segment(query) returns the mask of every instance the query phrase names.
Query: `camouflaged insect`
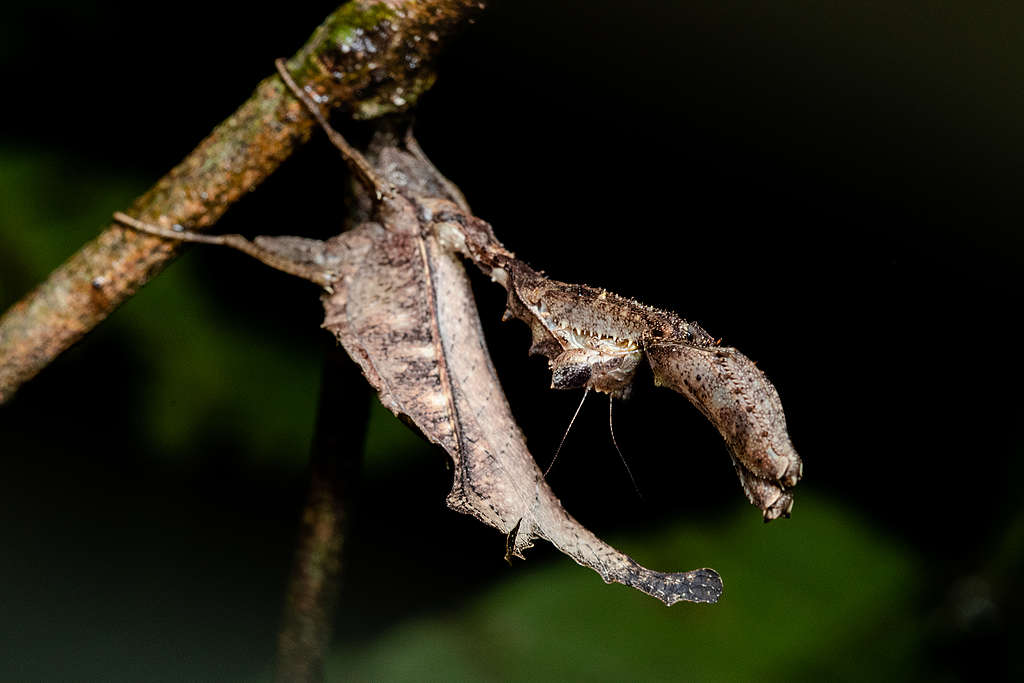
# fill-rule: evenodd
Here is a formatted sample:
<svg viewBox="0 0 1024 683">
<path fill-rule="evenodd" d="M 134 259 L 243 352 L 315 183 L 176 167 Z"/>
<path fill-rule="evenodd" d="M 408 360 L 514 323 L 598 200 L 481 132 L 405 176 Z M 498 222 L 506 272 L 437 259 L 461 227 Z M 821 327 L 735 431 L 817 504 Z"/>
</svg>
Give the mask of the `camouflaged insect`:
<svg viewBox="0 0 1024 683">
<path fill-rule="evenodd" d="M 226 245 L 243 251 L 273 267 L 310 280 L 324 288 L 325 327 L 334 334 L 380 395 L 382 403 L 447 451 L 454 463 L 453 488 L 446 501 L 452 509 L 471 514 L 507 535 L 506 557 L 521 556 L 537 537 L 547 540 L 579 563 L 597 571 L 606 582 L 618 581 L 671 604 L 679 601 L 716 602 L 722 592 L 721 578 L 712 568 L 670 573 L 649 570 L 600 540 L 565 511 L 537 467 L 514 420 L 489 357 L 468 280 L 456 254 L 462 254 L 509 292 L 507 316 L 524 320 L 533 333 L 531 351 L 548 357 L 554 388 L 589 388 L 619 398 L 626 396 L 644 357 L 651 364 L 656 382 L 682 393 L 716 426 L 724 438 L 746 494 L 767 521 L 789 513 L 802 465 L 790 442 L 778 394 L 762 372 L 738 350 L 718 346 L 705 331 L 679 317 L 593 287 L 557 282 L 535 271 L 502 246 L 487 223 L 473 216 L 459 190 L 435 169 L 409 134 L 403 139 L 384 128 L 372 139 L 366 157 L 349 146 L 278 62 L 283 79 L 339 147 L 360 183 L 355 187 L 360 225 L 326 241 L 292 237 L 209 236 L 142 222 L 121 213 L 114 217 L 128 227 L 170 239 Z"/>
<path fill-rule="evenodd" d="M 594 287 L 560 282 L 543 276 L 519 260 L 499 243 L 488 223 L 459 211 L 446 213 L 434 206 L 432 213 L 436 230 L 445 244 L 465 255 L 509 292 L 505 318 L 517 318 L 529 325 L 533 336 L 530 351 L 548 357 L 554 389 L 589 388 L 619 398 L 627 396 L 643 357 L 651 364 L 656 384 L 674 389 L 688 398 L 718 429 L 725 440 L 748 500 L 762 511 L 766 522 L 789 514 L 793 504 L 791 489 L 802 477 L 802 463 L 789 438 L 783 409 L 776 389 L 756 365 L 735 348 L 719 346 L 706 330 L 673 314 Z"/>
</svg>

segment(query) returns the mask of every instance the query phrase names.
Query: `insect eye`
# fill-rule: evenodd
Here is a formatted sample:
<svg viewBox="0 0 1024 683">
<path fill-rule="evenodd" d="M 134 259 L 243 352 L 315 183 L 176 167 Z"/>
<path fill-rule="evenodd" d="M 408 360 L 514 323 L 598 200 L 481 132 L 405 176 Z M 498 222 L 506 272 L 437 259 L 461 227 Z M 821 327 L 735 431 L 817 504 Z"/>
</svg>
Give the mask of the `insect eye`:
<svg viewBox="0 0 1024 683">
<path fill-rule="evenodd" d="M 555 367 L 552 376 L 552 387 L 558 389 L 568 389 L 577 388 L 585 386 L 592 376 L 592 371 L 591 367 L 585 364 L 572 364 Z"/>
</svg>

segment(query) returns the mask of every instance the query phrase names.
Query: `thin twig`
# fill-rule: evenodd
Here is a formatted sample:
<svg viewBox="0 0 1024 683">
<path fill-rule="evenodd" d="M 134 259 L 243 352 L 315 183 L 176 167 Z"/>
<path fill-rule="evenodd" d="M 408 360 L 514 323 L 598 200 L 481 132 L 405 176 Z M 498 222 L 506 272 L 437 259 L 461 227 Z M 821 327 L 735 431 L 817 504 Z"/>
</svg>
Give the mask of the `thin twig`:
<svg viewBox="0 0 1024 683">
<path fill-rule="evenodd" d="M 340 347 L 334 347 L 328 353 L 324 366 L 316 431 L 312 448 L 308 497 L 303 513 L 293 569 L 287 590 L 282 625 L 279 637 L 276 680 L 287 683 L 320 681 L 324 680 L 324 661 L 329 649 L 338 595 L 348 523 L 355 505 L 369 405 L 369 387 L 362 381 L 357 368 Z"/>
<path fill-rule="evenodd" d="M 326 107 L 344 108 L 355 118 L 371 118 L 410 106 L 434 81 L 431 65 L 446 38 L 482 8 L 478 0 L 353 0 L 332 13 L 300 50 L 286 63 L 291 74 Z M 0 318 L 0 404 L 6 401 L 22 385 L 92 329 L 168 264 L 176 255 L 177 245 L 111 223 L 97 238 L 88 243 Z M 231 205 L 265 180 L 293 151 L 310 137 L 314 121 L 276 75 L 261 82 L 252 96 L 126 212 L 137 218 L 169 227 L 177 223 L 200 231 L 214 224 Z"/>
</svg>

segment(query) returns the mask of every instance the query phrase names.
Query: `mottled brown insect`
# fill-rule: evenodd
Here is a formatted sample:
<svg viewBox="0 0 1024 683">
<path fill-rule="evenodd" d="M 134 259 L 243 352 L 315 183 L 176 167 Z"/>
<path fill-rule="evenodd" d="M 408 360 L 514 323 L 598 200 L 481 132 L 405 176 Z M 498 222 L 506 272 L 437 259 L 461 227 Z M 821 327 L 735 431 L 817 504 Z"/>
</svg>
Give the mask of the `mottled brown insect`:
<svg viewBox="0 0 1024 683">
<path fill-rule="evenodd" d="M 790 490 L 802 477 L 802 462 L 790 442 L 779 394 L 757 366 L 735 348 L 721 346 L 702 328 L 675 315 L 591 286 L 559 282 L 541 275 L 511 254 L 498 242 L 488 224 L 470 215 L 432 211 L 435 228 L 445 244 L 465 255 L 509 291 L 506 318 L 519 318 L 532 328 L 531 352 L 548 356 L 553 388 L 588 388 L 617 397 L 627 396 L 640 363 L 645 356 L 652 367 L 656 383 L 682 393 L 716 426 L 724 438 L 748 499 L 763 512 L 765 521 L 789 515 L 794 501 Z"/>
<path fill-rule="evenodd" d="M 793 501 L 789 490 L 800 479 L 801 462 L 790 444 L 778 395 L 762 373 L 736 349 L 718 347 L 702 329 L 673 315 L 592 287 L 556 282 L 537 273 L 502 246 L 487 223 L 473 216 L 460 192 L 435 169 L 408 133 L 403 140 L 385 128 L 376 134 L 364 157 L 331 128 L 314 102 L 278 63 L 282 78 L 318 121 L 345 157 L 360 183 L 355 192 L 368 220 L 326 242 L 295 237 L 206 236 L 181 229 L 143 223 L 121 213 L 115 219 L 139 230 L 176 240 L 220 244 L 239 249 L 280 270 L 303 277 L 324 287 L 325 328 L 333 333 L 379 393 L 382 403 L 448 452 L 456 466 L 448 506 L 473 515 L 507 535 L 506 557 L 520 556 L 536 537 L 545 539 L 604 578 L 631 586 L 667 602 L 716 602 L 722 591 L 721 577 L 712 569 L 667 573 L 648 570 L 600 540 L 563 510 L 527 449 L 487 353 L 469 283 L 456 254 L 464 255 L 508 291 L 508 315 L 526 321 L 533 333 L 532 351 L 549 357 L 553 387 L 591 389 L 624 398 L 644 357 L 651 364 L 657 381 L 686 395 L 718 428 L 726 440 L 747 496 L 770 520 L 788 512 Z"/>
</svg>

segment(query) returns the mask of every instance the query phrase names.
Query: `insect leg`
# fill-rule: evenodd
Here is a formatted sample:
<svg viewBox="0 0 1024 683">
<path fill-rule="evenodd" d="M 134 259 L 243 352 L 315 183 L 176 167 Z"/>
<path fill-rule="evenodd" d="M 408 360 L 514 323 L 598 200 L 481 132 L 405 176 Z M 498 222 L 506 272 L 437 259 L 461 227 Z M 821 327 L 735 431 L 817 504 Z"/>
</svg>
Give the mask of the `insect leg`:
<svg viewBox="0 0 1024 683">
<path fill-rule="evenodd" d="M 116 212 L 113 216 L 114 220 L 137 231 L 173 240 L 226 246 L 243 252 L 273 268 L 311 281 L 327 288 L 335 279 L 335 275 L 330 269 L 296 258 L 291 244 L 286 241 L 290 238 L 258 238 L 262 244 L 257 244 L 238 234 L 208 235 L 183 230 L 179 231 L 144 222 L 120 212 Z M 309 239 L 311 245 L 320 245 L 322 249 L 324 244 Z M 275 239 L 280 241 L 280 248 L 275 249 Z"/>
<path fill-rule="evenodd" d="M 362 154 L 348 143 L 342 135 L 330 125 L 321 109 L 295 81 L 288 70 L 283 59 L 275 59 L 275 65 L 283 81 L 292 93 L 305 107 L 323 129 L 334 146 L 338 148 L 354 173 L 370 190 L 374 192 L 378 200 L 392 193 L 387 183 L 377 175 L 370 164 Z"/>
<path fill-rule="evenodd" d="M 516 551 L 515 546 L 519 531 L 523 518 L 520 518 L 506 536 L 506 549 L 504 558 L 511 567 L 513 557 L 519 557 L 523 559 L 522 553 Z"/>
<path fill-rule="evenodd" d="M 423 151 L 413 134 L 411 123 L 404 136 L 404 144 L 407 150 L 429 169 L 430 169 L 443 186 L 449 196 L 464 212 L 471 213 L 471 210 L 465 197 L 458 187 L 438 170 Z"/>
</svg>

